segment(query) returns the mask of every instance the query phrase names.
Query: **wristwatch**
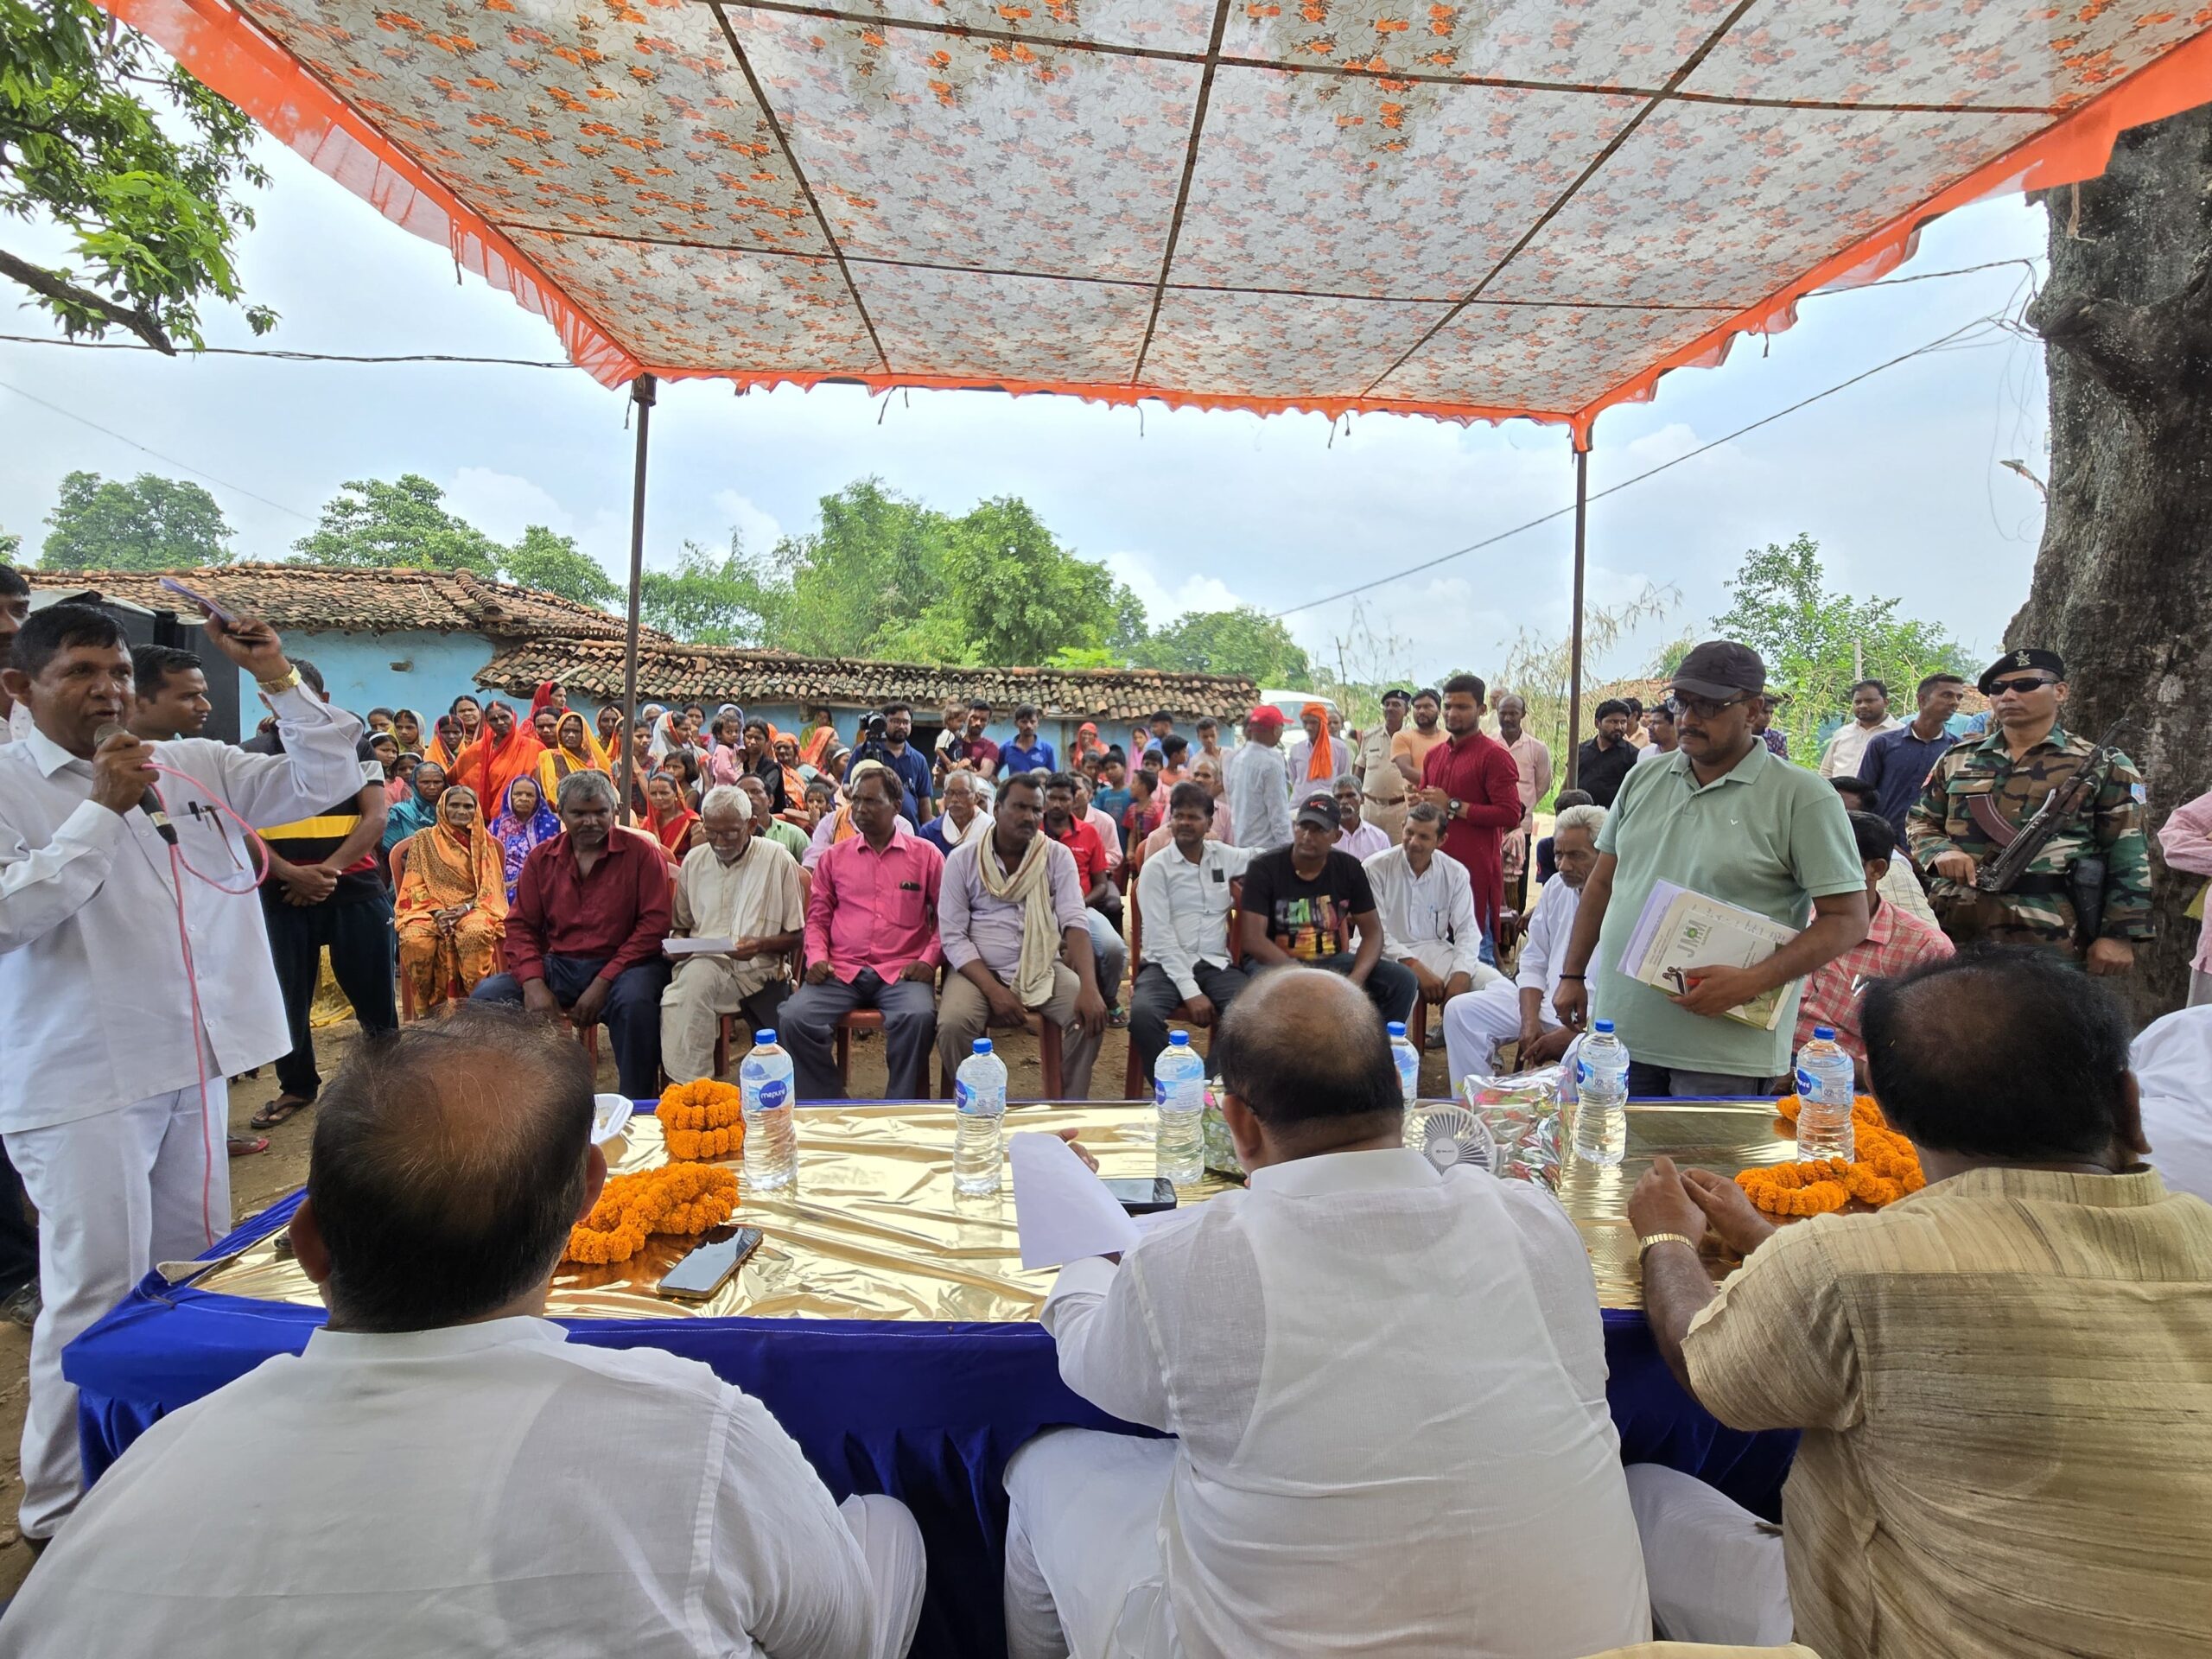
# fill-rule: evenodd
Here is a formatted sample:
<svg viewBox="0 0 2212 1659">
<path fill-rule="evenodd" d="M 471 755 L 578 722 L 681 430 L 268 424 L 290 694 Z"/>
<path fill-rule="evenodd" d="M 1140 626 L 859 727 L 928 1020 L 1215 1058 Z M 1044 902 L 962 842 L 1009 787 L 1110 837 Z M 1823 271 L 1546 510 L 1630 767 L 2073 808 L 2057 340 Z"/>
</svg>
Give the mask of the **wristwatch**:
<svg viewBox="0 0 2212 1659">
<path fill-rule="evenodd" d="M 286 673 L 277 678 L 257 680 L 257 683 L 263 693 L 272 696 L 302 684 L 302 676 L 297 667 L 288 663 Z"/>
<path fill-rule="evenodd" d="M 1464 810 L 1465 804 L 1455 798 L 1449 802 L 1448 817 L 1455 822 Z"/>
<path fill-rule="evenodd" d="M 1637 1258 L 1640 1263 L 1649 1250 L 1656 1245 L 1667 1243 L 1680 1243 L 1689 1246 L 1694 1250 L 1699 1249 L 1699 1242 L 1678 1232 L 1662 1232 L 1639 1237 Z"/>
</svg>

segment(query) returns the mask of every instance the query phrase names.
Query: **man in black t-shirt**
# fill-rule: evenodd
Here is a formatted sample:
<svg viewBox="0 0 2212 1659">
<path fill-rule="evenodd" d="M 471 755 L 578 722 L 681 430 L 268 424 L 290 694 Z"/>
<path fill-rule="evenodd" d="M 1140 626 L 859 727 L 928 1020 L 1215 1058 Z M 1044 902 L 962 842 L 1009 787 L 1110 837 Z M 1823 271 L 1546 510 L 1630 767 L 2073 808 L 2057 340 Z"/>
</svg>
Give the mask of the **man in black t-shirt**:
<svg viewBox="0 0 2212 1659">
<path fill-rule="evenodd" d="M 1420 988 L 1412 970 L 1382 956 L 1383 930 L 1369 880 L 1358 861 L 1336 849 L 1340 821 L 1333 793 L 1325 786 L 1306 793 L 1294 808 L 1291 844 L 1253 857 L 1245 873 L 1240 903 L 1242 963 L 1248 974 L 1288 963 L 1342 973 L 1365 990 L 1387 1022 L 1408 1020 Z"/>
<path fill-rule="evenodd" d="M 357 752 L 365 765 L 362 789 L 316 818 L 257 829 L 270 860 L 270 877 L 259 889 L 272 954 L 294 1047 L 275 1067 L 280 1094 L 249 1122 L 257 1131 L 273 1128 L 314 1103 L 321 1081 L 314 1055 L 310 1017 L 322 950 L 328 948 L 334 975 L 365 1033 L 397 1028 L 392 909 L 378 867 L 388 803 L 365 735 Z M 301 677 L 315 695 L 328 701 L 322 678 L 311 662 L 293 658 Z M 273 728 L 239 746 L 252 752 L 282 753 L 281 741 Z"/>
</svg>

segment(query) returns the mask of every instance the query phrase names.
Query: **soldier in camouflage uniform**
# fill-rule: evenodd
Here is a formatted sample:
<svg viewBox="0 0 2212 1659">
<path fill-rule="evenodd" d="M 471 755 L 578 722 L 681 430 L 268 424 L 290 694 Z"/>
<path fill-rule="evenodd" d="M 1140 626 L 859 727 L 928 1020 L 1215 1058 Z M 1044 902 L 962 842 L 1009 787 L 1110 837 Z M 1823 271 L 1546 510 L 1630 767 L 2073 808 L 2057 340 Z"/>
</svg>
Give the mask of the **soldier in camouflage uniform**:
<svg viewBox="0 0 2212 1659">
<path fill-rule="evenodd" d="M 1974 886 L 1978 871 L 2005 845 L 1972 815 L 1975 797 L 1986 797 L 1998 819 L 2016 828 L 2025 823 L 2052 791 L 2069 779 L 2096 745 L 2058 724 L 2067 691 L 2063 659 L 2054 652 L 2031 648 L 2008 653 L 1983 673 L 1978 689 L 1992 698 L 1991 735 L 1962 741 L 1938 760 L 1907 820 L 1908 842 L 1914 863 L 1934 878 L 1929 898 L 1948 934 L 1961 944 L 1974 938 L 2050 946 L 2083 957 L 2091 973 L 2125 973 L 2133 962 L 2133 941 L 2152 938 L 2148 855 L 2143 826 L 2145 791 L 2140 774 L 2126 755 L 2112 751 L 2095 791 L 2042 849 L 2007 892 L 1992 894 Z M 2095 938 L 2083 941 L 2070 879 L 2078 861 L 2100 855 L 2106 861 Z"/>
</svg>

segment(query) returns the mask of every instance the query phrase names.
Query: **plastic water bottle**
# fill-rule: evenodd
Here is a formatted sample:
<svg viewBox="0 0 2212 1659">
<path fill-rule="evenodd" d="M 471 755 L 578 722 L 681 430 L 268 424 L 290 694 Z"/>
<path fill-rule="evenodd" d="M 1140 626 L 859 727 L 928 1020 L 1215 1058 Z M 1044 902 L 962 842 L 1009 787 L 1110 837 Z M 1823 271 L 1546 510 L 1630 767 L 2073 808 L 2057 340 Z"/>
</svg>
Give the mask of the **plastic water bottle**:
<svg viewBox="0 0 2212 1659">
<path fill-rule="evenodd" d="M 1204 1173 L 1204 1117 L 1205 1104 L 1205 1058 L 1190 1046 L 1188 1033 L 1177 1029 L 1154 1065 L 1154 1093 L 1157 1115 L 1156 1173 L 1180 1186 L 1199 1181 Z"/>
<path fill-rule="evenodd" d="M 1576 1060 L 1576 1103 L 1573 1122 L 1573 1151 L 1576 1157 L 1599 1166 L 1615 1166 L 1624 1162 L 1626 1143 L 1625 1107 L 1630 1054 L 1615 1033 L 1611 1020 L 1596 1020 L 1590 1033 L 1582 1039 Z"/>
<path fill-rule="evenodd" d="M 1408 1110 L 1414 1106 L 1419 1094 L 1421 1053 L 1408 1036 L 1406 1024 L 1392 1020 L 1387 1027 L 1393 1058 L 1399 1074 L 1403 1103 Z"/>
<path fill-rule="evenodd" d="M 1833 1027 L 1815 1027 L 1813 1039 L 1800 1049 L 1796 1061 L 1796 1083 L 1801 1103 L 1796 1135 L 1797 1159 L 1802 1161 L 1827 1159 L 1853 1160 L 1855 1139 L 1853 1116 L 1855 1094 L 1853 1061 L 1836 1041 Z"/>
<path fill-rule="evenodd" d="M 785 1188 L 794 1180 L 797 1166 L 796 1135 L 792 1118 L 794 1066 L 789 1053 L 777 1045 L 775 1031 L 765 1028 L 755 1032 L 755 1045 L 741 1063 L 739 1077 L 744 1122 L 743 1169 L 745 1186 L 750 1193 L 764 1193 Z"/>
<path fill-rule="evenodd" d="M 955 1098 L 957 1125 L 953 1164 L 955 1192 L 962 1196 L 986 1196 L 1000 1191 L 1003 1155 L 1001 1132 L 1007 1093 L 1007 1072 L 1004 1062 L 995 1053 L 992 1040 L 985 1037 L 973 1041 L 971 1055 L 962 1062 L 956 1077 Z"/>
</svg>

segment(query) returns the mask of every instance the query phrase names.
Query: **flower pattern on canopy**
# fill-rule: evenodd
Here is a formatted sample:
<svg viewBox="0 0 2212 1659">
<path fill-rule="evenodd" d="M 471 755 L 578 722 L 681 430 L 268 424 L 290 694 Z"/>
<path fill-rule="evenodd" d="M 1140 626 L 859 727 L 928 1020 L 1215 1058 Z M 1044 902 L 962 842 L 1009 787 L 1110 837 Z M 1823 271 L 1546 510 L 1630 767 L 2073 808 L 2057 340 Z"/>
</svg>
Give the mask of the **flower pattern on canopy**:
<svg viewBox="0 0 2212 1659">
<path fill-rule="evenodd" d="M 976 385 L 1245 409 L 1381 410 L 1467 419 L 1527 415 L 1587 428 L 1600 409 L 1645 395 L 1668 368 L 1717 361 L 1735 334 L 1788 327 L 1796 299 L 1821 285 L 1872 279 L 1908 255 L 1919 224 L 1980 195 L 2093 176 L 2120 130 L 2212 99 L 2212 10 L 2024 0 L 1904 7 L 1872 0 L 101 0 L 333 176 L 557 325 L 570 355 L 609 385 L 645 372 L 764 385 Z"/>
</svg>

